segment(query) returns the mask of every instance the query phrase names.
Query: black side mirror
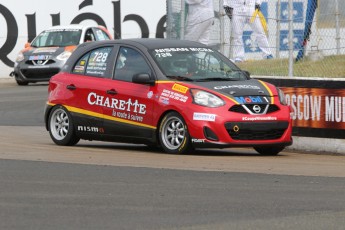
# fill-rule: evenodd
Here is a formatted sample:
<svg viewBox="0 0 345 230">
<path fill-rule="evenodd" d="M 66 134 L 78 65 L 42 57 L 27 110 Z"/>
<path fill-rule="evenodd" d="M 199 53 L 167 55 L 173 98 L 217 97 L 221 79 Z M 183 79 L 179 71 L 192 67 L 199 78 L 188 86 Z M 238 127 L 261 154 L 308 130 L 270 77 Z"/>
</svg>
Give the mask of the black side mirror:
<svg viewBox="0 0 345 230">
<path fill-rule="evenodd" d="M 132 82 L 134 83 L 145 84 L 154 85 L 155 83 L 155 82 L 152 78 L 151 80 L 150 74 L 146 73 L 137 73 L 139 74 L 135 74 L 132 78 Z"/>
<path fill-rule="evenodd" d="M 243 74 L 248 78 L 246 79 L 250 79 L 250 72 L 248 71 L 242 70 Z"/>
</svg>

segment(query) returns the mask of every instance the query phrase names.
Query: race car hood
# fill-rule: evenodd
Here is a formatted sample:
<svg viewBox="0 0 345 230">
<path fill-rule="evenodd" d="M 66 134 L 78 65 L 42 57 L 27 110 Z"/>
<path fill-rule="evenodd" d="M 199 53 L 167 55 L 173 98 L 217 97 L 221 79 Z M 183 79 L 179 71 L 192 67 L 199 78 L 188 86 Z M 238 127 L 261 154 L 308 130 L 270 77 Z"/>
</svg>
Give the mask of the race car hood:
<svg viewBox="0 0 345 230">
<path fill-rule="evenodd" d="M 59 55 L 65 51 L 69 51 L 73 52 L 76 47 L 77 46 L 68 46 L 66 47 L 38 47 L 40 48 L 31 47 L 24 52 L 23 54 L 26 58 L 27 59 L 49 59 L 53 57 L 55 57 Z M 48 56 L 49 58 L 46 57 Z"/>
<path fill-rule="evenodd" d="M 203 82 L 197 82 L 193 83 L 193 84 L 210 89 L 210 90 L 218 92 L 226 96 L 234 99 L 238 102 L 241 103 L 245 100 L 247 96 L 251 97 L 254 96 L 259 98 L 264 97 L 268 98 L 272 97 L 276 93 L 272 85 L 265 82 L 254 79 L 242 81 L 225 81 Z M 253 97 L 249 99 L 254 99 Z"/>
</svg>

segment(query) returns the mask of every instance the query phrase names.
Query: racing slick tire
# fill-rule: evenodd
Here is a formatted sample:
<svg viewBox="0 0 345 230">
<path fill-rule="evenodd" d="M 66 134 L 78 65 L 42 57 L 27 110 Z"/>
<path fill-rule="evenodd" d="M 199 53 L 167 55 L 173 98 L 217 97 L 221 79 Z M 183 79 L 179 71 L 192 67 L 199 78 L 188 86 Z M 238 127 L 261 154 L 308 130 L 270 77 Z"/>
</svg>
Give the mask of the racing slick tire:
<svg viewBox="0 0 345 230">
<path fill-rule="evenodd" d="M 58 105 L 53 108 L 49 116 L 48 121 L 48 127 L 49 133 L 53 141 L 58 145 L 67 146 L 71 146 L 76 144 L 79 142 L 80 138 L 76 136 L 73 123 L 71 117 L 71 116 L 67 110 L 62 106 Z"/>
<path fill-rule="evenodd" d="M 190 136 L 188 132 L 187 126 L 184 120 L 181 115 L 176 112 L 170 112 L 165 115 L 160 124 L 159 129 L 159 137 L 160 145 L 165 152 L 172 154 L 183 154 L 187 152 L 193 150 L 190 141 Z"/>
<path fill-rule="evenodd" d="M 281 146 L 275 146 L 273 147 L 254 147 L 254 148 L 260 155 L 271 156 L 275 156 L 279 154 L 285 147 Z"/>
</svg>

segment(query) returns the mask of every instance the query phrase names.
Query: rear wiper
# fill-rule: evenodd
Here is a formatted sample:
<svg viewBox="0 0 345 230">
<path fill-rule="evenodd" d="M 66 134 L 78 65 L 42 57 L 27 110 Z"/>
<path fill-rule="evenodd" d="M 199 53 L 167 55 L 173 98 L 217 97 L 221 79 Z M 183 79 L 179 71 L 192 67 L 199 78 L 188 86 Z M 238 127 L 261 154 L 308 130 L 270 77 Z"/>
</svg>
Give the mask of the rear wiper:
<svg viewBox="0 0 345 230">
<path fill-rule="evenodd" d="M 181 81 L 194 81 L 194 80 L 188 77 L 184 76 L 167 76 L 168 78 L 175 79 Z"/>
</svg>

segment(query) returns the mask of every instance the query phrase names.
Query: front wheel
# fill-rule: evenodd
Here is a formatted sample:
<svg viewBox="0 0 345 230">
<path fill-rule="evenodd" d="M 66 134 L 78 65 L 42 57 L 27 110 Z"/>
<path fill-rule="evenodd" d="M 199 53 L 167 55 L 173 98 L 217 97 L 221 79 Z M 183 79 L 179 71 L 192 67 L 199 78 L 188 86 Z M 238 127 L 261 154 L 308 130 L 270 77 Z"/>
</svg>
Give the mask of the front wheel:
<svg viewBox="0 0 345 230">
<path fill-rule="evenodd" d="M 57 145 L 70 146 L 77 144 L 79 142 L 80 138 L 76 136 L 73 123 L 72 122 L 71 116 L 67 110 L 62 106 L 55 106 L 52 110 L 49 116 L 48 124 L 49 128 L 49 132 L 52 139 Z"/>
<path fill-rule="evenodd" d="M 165 152 L 173 154 L 181 154 L 185 153 L 189 150 L 191 150 L 190 137 L 188 131 L 187 126 L 184 120 L 181 115 L 176 112 L 170 112 L 163 118 L 159 128 L 159 139 L 161 146 Z"/>
<path fill-rule="evenodd" d="M 271 156 L 275 156 L 279 154 L 285 147 L 277 146 L 279 147 L 254 147 L 254 148 L 260 155 Z"/>
<path fill-rule="evenodd" d="M 29 84 L 28 83 L 27 81 L 17 80 L 16 81 L 17 85 L 21 86 L 25 86 Z"/>
</svg>

